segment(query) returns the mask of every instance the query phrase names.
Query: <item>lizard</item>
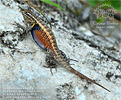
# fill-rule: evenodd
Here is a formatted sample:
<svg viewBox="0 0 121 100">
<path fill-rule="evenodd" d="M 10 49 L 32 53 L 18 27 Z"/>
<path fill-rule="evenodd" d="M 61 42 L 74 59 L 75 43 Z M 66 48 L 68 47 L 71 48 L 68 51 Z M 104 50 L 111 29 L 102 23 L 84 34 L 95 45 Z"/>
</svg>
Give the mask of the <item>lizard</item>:
<svg viewBox="0 0 121 100">
<path fill-rule="evenodd" d="M 47 59 L 46 57 L 47 64 L 51 63 L 51 64 L 50 68 L 54 68 L 57 67 L 56 64 L 56 62 L 60 64 L 70 71 L 71 72 L 83 79 L 87 79 L 86 80 L 95 84 L 101 87 L 109 92 L 112 92 L 106 88 L 95 81 L 91 79 L 83 74 L 76 70 L 72 67 L 71 66 L 68 59 L 67 58 L 64 52 L 60 50 L 57 44 L 56 39 L 52 31 L 43 20 L 39 18 L 36 14 L 34 14 L 32 10 L 23 8 L 19 6 L 21 12 L 24 18 L 25 22 L 29 24 L 29 25 L 33 25 L 32 30 L 31 28 L 31 33 L 34 40 L 39 46 L 47 52 L 47 57 L 50 57 Z M 50 59 L 54 59 L 52 60 L 50 62 Z"/>
</svg>

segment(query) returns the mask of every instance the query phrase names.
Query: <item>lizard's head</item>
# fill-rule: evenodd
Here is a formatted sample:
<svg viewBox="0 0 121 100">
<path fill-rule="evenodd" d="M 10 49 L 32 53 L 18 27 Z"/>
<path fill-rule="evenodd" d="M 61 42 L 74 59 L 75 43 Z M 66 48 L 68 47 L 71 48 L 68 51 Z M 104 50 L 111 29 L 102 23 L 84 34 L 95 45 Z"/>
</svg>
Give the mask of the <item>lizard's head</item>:
<svg viewBox="0 0 121 100">
<path fill-rule="evenodd" d="M 32 25 L 36 23 L 34 19 L 33 21 L 34 18 L 30 10 L 23 8 L 19 6 L 21 12 L 23 16 L 26 23 Z"/>
</svg>

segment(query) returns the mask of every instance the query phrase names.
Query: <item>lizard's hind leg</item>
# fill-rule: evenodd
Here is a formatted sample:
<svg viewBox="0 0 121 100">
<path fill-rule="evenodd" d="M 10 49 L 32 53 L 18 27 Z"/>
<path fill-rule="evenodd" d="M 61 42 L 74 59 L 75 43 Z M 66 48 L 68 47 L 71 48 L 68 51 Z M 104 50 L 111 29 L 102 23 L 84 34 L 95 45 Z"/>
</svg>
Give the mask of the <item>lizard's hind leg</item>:
<svg viewBox="0 0 121 100">
<path fill-rule="evenodd" d="M 61 50 L 60 49 L 61 54 L 65 60 L 68 64 L 73 65 L 71 64 L 70 63 L 71 60 L 77 62 L 78 62 L 78 61 L 70 58 L 66 56 L 66 54 Z"/>
<path fill-rule="evenodd" d="M 46 55 L 46 59 L 45 59 L 47 64 L 48 65 L 43 67 L 50 68 L 50 71 L 53 76 L 52 68 L 55 68 L 56 72 L 57 70 L 57 62 L 54 57 L 48 54 Z"/>
<path fill-rule="evenodd" d="M 60 52 L 63 57 L 68 64 L 70 64 L 70 58 L 67 57 L 65 53 L 61 50 L 60 51 Z"/>
</svg>

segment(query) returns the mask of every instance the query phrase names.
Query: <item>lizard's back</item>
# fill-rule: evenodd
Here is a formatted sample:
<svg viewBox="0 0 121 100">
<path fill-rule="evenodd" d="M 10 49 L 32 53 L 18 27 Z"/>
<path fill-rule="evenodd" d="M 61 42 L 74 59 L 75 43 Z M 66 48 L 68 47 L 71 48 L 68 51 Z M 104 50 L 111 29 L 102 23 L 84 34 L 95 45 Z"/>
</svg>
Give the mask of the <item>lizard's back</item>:
<svg viewBox="0 0 121 100">
<path fill-rule="evenodd" d="M 33 13 L 33 11 L 28 9 L 24 9 L 20 7 L 21 11 L 24 16 L 24 19 L 26 19 L 27 23 L 35 24 L 31 31 L 32 35 L 32 36 L 34 40 L 37 44 L 38 45 L 45 50 L 49 49 L 53 52 L 57 52 L 58 47 L 56 41 L 55 37 L 53 33 L 50 28 L 46 25 L 47 24 L 38 17 L 40 16 L 37 16 L 37 15 Z"/>
</svg>

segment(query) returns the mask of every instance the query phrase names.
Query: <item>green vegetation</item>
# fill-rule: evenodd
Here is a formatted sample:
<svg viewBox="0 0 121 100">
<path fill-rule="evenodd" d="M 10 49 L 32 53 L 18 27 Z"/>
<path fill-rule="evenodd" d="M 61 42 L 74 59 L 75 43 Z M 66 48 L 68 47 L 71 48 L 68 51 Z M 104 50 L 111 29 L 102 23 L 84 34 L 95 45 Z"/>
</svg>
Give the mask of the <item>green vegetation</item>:
<svg viewBox="0 0 121 100">
<path fill-rule="evenodd" d="M 102 16 L 97 19 L 96 20 L 97 23 L 102 23 L 104 19 L 104 16 Z"/>
<path fill-rule="evenodd" d="M 102 4 L 108 4 L 112 6 L 115 10 L 117 10 L 121 11 L 121 0 L 87 0 L 89 4 L 93 7 L 95 7 Z"/>
<path fill-rule="evenodd" d="M 55 3 L 50 0 L 40 0 L 43 2 L 49 4 L 58 8 L 64 11 L 65 11 L 61 6 Z"/>
</svg>

